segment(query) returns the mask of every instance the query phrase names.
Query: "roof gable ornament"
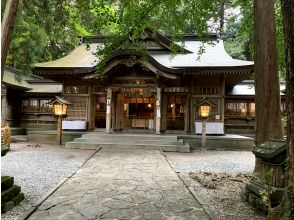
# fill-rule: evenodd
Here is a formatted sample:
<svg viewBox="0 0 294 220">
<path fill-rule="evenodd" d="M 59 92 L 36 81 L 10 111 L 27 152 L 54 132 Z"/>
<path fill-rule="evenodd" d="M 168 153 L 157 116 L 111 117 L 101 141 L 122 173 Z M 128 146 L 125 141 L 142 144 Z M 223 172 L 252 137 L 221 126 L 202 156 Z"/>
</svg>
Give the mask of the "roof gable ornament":
<svg viewBox="0 0 294 220">
<path fill-rule="evenodd" d="M 197 105 L 196 103 L 196 107 L 198 107 L 204 105 L 208 105 L 212 107 L 215 107 L 217 105 L 207 100 L 207 97 L 204 97 Z"/>
<path fill-rule="evenodd" d="M 180 51 L 184 53 L 193 53 L 183 47 L 176 44 L 171 40 L 165 36 L 155 31 L 150 30 L 152 29 L 146 28 L 139 34 L 139 38 L 136 40 L 133 39 L 132 34 L 132 28 L 129 29 L 129 34 L 128 38 L 129 42 L 125 42 L 120 45 L 116 50 L 132 50 L 137 49 L 141 47 L 149 51 L 165 51 L 172 52 L 176 48 Z"/>
<path fill-rule="evenodd" d="M 51 100 L 48 104 L 51 105 L 58 104 L 62 104 L 71 105 L 71 103 L 62 97 L 58 96 L 56 96 L 55 99 Z"/>
</svg>

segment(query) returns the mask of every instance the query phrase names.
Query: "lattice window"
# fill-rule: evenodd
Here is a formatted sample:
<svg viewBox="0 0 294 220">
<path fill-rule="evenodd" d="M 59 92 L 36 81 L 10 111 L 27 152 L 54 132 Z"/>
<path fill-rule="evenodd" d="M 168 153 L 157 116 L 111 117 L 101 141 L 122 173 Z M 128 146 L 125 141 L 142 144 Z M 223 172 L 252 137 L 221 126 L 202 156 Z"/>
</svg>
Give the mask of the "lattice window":
<svg viewBox="0 0 294 220">
<path fill-rule="evenodd" d="M 151 97 L 155 91 L 155 89 L 150 87 L 124 87 L 120 89 L 121 93 L 126 97 L 131 98 L 138 98 Z"/>
<path fill-rule="evenodd" d="M 25 112 L 38 112 L 38 99 L 29 99 L 25 100 L 22 100 L 22 111 Z"/>
<path fill-rule="evenodd" d="M 87 116 L 87 115 L 88 97 L 79 96 L 77 97 L 71 96 L 67 96 L 66 99 L 67 100 L 73 104 L 68 107 L 68 115 L 67 119 L 72 120 L 86 120 Z"/>
<path fill-rule="evenodd" d="M 248 103 L 240 102 L 236 101 L 236 102 L 231 101 L 226 103 L 226 107 L 225 112 L 226 116 L 237 116 L 241 117 L 246 116 L 255 116 L 255 103 Z"/>
<path fill-rule="evenodd" d="M 218 95 L 220 94 L 220 90 L 219 87 L 195 87 L 194 90 L 195 94 L 200 95 Z"/>
<path fill-rule="evenodd" d="M 52 110 L 48 104 L 51 100 L 52 99 L 40 99 L 39 102 L 39 111 L 42 112 L 51 112 L 51 110 Z"/>
<path fill-rule="evenodd" d="M 88 92 L 88 86 L 65 86 L 65 91 L 64 89 L 65 94 L 87 94 Z"/>
<path fill-rule="evenodd" d="M 185 92 L 189 92 L 189 88 L 187 87 L 166 87 L 168 88 L 164 88 L 164 92 L 178 92 L 176 93 Z"/>
<path fill-rule="evenodd" d="M 92 88 L 93 93 L 94 92 L 106 92 L 106 88 L 105 87 L 95 86 Z"/>
<path fill-rule="evenodd" d="M 48 102 L 52 99 L 38 99 L 34 98 L 36 99 L 26 99 L 22 100 L 22 111 L 25 112 L 35 112 L 33 113 L 40 112 L 51 112 L 51 108 L 49 107 Z"/>
</svg>

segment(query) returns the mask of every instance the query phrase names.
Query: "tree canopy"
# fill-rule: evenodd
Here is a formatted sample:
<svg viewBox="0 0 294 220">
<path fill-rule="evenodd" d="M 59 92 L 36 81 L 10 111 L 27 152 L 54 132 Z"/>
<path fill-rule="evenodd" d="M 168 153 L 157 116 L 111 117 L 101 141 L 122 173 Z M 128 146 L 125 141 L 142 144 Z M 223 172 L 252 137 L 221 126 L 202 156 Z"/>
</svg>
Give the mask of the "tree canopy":
<svg viewBox="0 0 294 220">
<path fill-rule="evenodd" d="M 208 32 L 218 32 L 225 41 L 225 46 L 227 50 L 234 58 L 241 59 L 252 60 L 253 56 L 253 0 L 233 0 L 235 1 L 225 0 L 212 1 L 204 0 L 192 1 L 184 0 L 180 1 L 176 0 L 153 0 L 147 1 L 125 0 L 116 1 L 112 0 L 54 0 L 50 1 L 42 0 L 25 0 L 20 1 L 15 29 L 9 55 L 6 63 L 30 73 L 31 64 L 38 62 L 50 61 L 61 57 L 71 51 L 78 42 L 78 36 L 97 35 L 112 35 L 114 40 L 108 43 L 112 45 L 125 38 L 137 39 L 139 34 L 147 27 L 152 30 L 170 35 L 177 40 L 182 33 L 195 33 L 205 39 Z M 285 63 L 282 22 L 280 3 L 276 3 L 276 22 L 280 76 L 285 77 Z M 220 13 L 223 6 L 225 10 L 225 14 L 223 18 Z M 234 13 L 227 14 L 226 12 L 235 9 Z M 5 1 L 2 1 L 2 11 L 5 3 Z M 220 28 L 221 22 L 224 23 L 224 27 Z"/>
</svg>

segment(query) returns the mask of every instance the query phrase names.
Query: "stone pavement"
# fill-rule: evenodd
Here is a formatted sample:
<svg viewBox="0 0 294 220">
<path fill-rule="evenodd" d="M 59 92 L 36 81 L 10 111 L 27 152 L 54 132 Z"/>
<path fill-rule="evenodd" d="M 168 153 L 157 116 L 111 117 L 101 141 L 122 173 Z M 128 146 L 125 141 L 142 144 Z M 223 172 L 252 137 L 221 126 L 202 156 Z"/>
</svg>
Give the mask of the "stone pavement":
<svg viewBox="0 0 294 220">
<path fill-rule="evenodd" d="M 154 150 L 112 149 L 102 149 L 95 154 L 95 155 L 52 195 L 31 215 L 30 220 L 50 219 L 59 220 L 65 220 L 112 219 L 148 219 L 152 220 L 167 219 L 184 219 L 203 220 L 210 219 L 206 213 L 170 166 L 160 151 Z"/>
</svg>

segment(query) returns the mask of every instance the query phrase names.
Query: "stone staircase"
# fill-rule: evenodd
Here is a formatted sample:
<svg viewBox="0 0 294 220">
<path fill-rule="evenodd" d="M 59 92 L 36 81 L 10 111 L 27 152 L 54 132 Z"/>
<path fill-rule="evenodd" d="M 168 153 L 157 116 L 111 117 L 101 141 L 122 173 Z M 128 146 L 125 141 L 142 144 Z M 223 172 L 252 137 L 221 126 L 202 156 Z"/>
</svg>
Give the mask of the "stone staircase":
<svg viewBox="0 0 294 220">
<path fill-rule="evenodd" d="M 24 200 L 24 195 L 21 191 L 21 187 L 17 185 L 14 184 L 14 177 L 6 176 L 1 176 L 1 211 L 2 213 L 6 212 L 11 209 L 15 206 L 19 204 L 20 204 L 21 201 Z"/>
<path fill-rule="evenodd" d="M 101 132 L 93 132 L 89 133 L 83 134 L 81 138 L 75 138 L 72 142 L 67 142 L 65 146 L 66 148 L 85 149 L 98 149 L 99 147 L 116 148 L 137 149 L 141 149 L 160 150 L 174 152 L 190 152 L 190 148 L 189 144 L 183 142 L 183 140 L 178 140 L 177 135 L 166 135 L 144 134 L 128 134 L 124 133 L 114 134 L 108 134 Z"/>
</svg>

